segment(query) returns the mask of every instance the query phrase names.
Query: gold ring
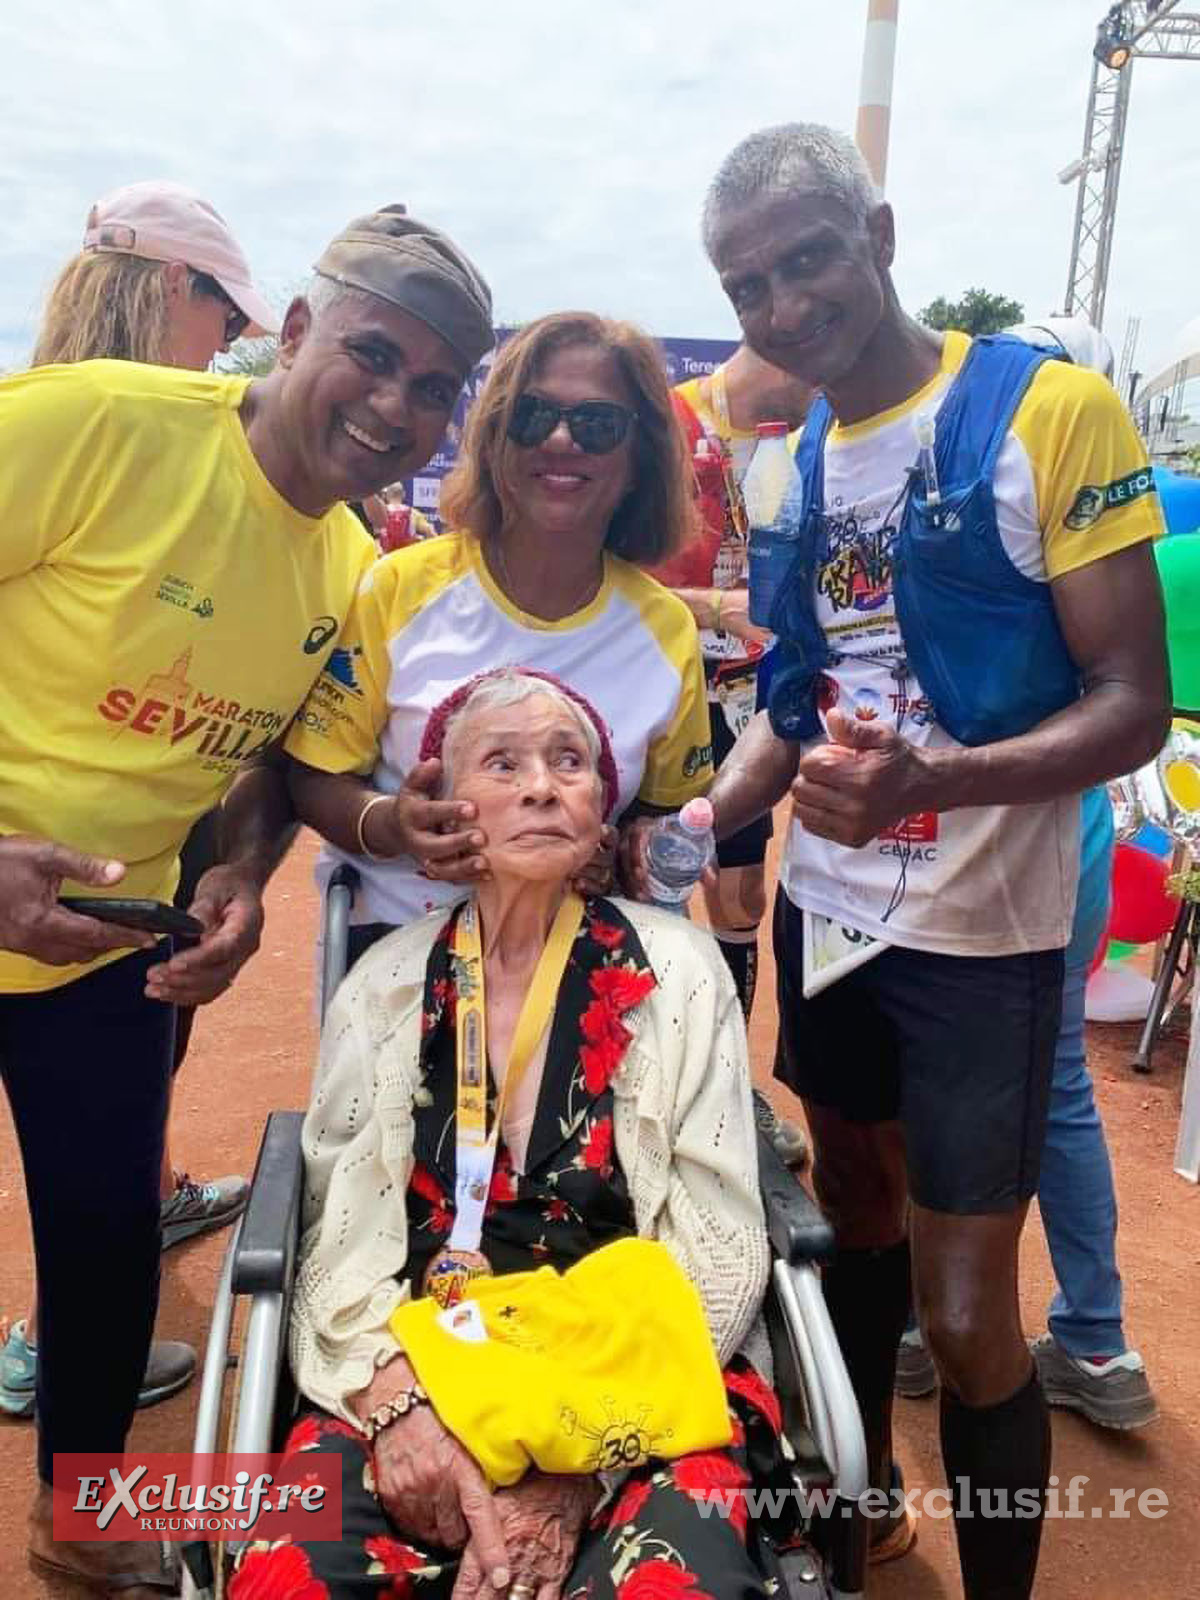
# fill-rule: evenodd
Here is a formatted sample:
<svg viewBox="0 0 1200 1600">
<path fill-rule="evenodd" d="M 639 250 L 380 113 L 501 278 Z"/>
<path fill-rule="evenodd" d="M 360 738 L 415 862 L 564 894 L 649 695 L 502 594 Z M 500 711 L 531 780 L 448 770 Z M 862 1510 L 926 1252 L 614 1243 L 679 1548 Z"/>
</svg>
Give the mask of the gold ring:
<svg viewBox="0 0 1200 1600">
<path fill-rule="evenodd" d="M 527 1600 L 536 1594 L 535 1585 L 523 1583 L 514 1583 L 509 1587 L 508 1594 L 511 1600 Z"/>
</svg>

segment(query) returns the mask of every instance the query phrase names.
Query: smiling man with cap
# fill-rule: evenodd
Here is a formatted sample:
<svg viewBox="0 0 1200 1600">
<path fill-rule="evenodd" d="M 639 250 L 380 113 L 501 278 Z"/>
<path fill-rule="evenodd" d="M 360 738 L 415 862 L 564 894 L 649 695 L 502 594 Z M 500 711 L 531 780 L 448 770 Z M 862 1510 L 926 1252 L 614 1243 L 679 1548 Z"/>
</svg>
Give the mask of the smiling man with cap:
<svg viewBox="0 0 1200 1600">
<path fill-rule="evenodd" d="M 0 631 L 8 645 L 0 695 L 0 1068 L 21 1143 L 37 1253 L 41 1317 L 38 1404 L 40 1486 L 31 1522 L 31 1550 L 40 1563 L 111 1585 L 169 1588 L 175 1579 L 156 1547 L 53 1543 L 49 1486 L 57 1452 L 122 1450 L 144 1366 L 158 1291 L 158 1184 L 175 1003 L 203 1003 L 224 990 L 259 942 L 263 887 L 289 836 L 285 789 L 267 757 L 331 652 L 373 545 L 344 506 L 420 469 L 437 448 L 466 375 L 492 342 L 489 291 L 474 267 L 446 236 L 392 206 L 352 223 L 322 254 L 311 292 L 293 301 L 282 322 L 277 369 L 260 381 L 108 361 L 45 367 L 0 381 L 0 513 L 7 531 L 0 563 Z M 58 893 L 171 900 L 180 845 L 192 823 L 232 788 L 224 809 L 223 860 L 201 879 L 190 909 L 205 929 L 197 945 L 173 956 L 150 936 L 59 908 Z M 145 218 L 96 213 L 96 249 L 120 249 L 129 227 L 147 248 L 175 249 Z M 243 313 L 261 321 L 233 264 L 212 275 Z"/>
</svg>

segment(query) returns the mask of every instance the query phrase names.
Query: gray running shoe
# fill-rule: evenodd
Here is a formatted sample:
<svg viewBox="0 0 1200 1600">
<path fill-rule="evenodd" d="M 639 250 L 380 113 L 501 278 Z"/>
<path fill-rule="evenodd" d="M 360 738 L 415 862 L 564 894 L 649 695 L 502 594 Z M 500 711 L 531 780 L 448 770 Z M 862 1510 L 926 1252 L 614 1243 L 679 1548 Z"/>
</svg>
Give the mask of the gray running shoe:
<svg viewBox="0 0 1200 1600">
<path fill-rule="evenodd" d="M 915 1328 L 904 1331 L 898 1350 L 894 1387 L 896 1394 L 906 1398 L 920 1398 L 933 1393 L 938 1385 L 937 1372 L 932 1358 L 924 1343 L 920 1330 Z"/>
<path fill-rule="evenodd" d="M 26 1324 L 23 1319 L 12 1324 L 0 1344 L 0 1410 L 13 1417 L 31 1417 L 34 1411 L 37 1370 L 37 1348 L 26 1340 Z M 192 1347 L 179 1341 L 153 1341 L 136 1403 L 138 1409 L 154 1405 L 182 1390 L 195 1374 L 196 1354 Z"/>
<path fill-rule="evenodd" d="M 790 1168 L 800 1169 L 807 1163 L 809 1152 L 808 1141 L 802 1129 L 790 1121 L 778 1118 L 764 1094 L 758 1090 L 753 1090 L 753 1096 L 755 1120 L 758 1128 L 768 1139 L 782 1162 Z"/>
<path fill-rule="evenodd" d="M 1049 1331 L 1030 1343 L 1045 1396 L 1049 1404 L 1077 1411 L 1098 1426 L 1119 1430 L 1130 1430 L 1142 1427 L 1156 1419 L 1158 1412 L 1157 1402 L 1148 1381 L 1141 1356 L 1135 1351 L 1127 1351 L 1102 1363 L 1072 1358 L 1062 1347 Z"/>
<path fill-rule="evenodd" d="M 163 1252 L 194 1236 L 226 1226 L 239 1215 L 247 1203 L 250 1187 L 245 1177 L 227 1176 L 214 1181 L 196 1183 L 184 1172 L 178 1175 L 174 1192 L 161 1206 L 162 1246 Z"/>
</svg>

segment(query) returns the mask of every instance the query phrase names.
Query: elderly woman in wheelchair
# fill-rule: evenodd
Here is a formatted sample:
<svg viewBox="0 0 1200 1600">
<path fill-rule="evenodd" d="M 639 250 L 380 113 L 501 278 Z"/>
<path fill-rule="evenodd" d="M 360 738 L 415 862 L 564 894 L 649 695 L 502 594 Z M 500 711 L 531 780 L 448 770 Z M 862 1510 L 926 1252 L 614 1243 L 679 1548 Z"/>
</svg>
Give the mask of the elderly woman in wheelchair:
<svg viewBox="0 0 1200 1600">
<path fill-rule="evenodd" d="M 753 1484 L 788 1482 L 761 1308 L 771 1260 L 760 1195 L 744 1026 L 734 987 L 715 943 L 683 918 L 621 900 L 581 897 L 572 886 L 594 851 L 617 780 L 605 725 L 563 684 L 507 668 L 464 685 L 431 719 L 422 754 L 442 759 L 445 794 L 475 803 L 488 869 L 469 900 L 383 938 L 354 967 L 328 1012 L 313 1099 L 304 1125 L 305 1209 L 291 1330 L 292 1367 L 305 1405 L 287 1448 L 335 1451 L 342 1461 L 343 1537 L 340 1544 L 247 1545 L 228 1588 L 232 1599 L 371 1595 L 656 1600 L 659 1595 L 747 1596 L 774 1592 L 773 1550 L 739 1491 Z"/>
</svg>

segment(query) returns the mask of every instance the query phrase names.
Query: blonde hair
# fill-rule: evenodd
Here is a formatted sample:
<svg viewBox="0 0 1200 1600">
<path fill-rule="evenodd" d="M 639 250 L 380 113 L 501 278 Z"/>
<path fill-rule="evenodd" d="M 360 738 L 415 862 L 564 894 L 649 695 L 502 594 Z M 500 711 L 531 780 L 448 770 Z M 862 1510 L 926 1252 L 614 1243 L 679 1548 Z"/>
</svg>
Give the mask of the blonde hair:
<svg viewBox="0 0 1200 1600">
<path fill-rule="evenodd" d="M 32 361 L 33 366 L 106 358 L 170 365 L 168 333 L 169 317 L 164 263 L 124 253 L 83 251 L 65 266 L 49 292 Z"/>
<path fill-rule="evenodd" d="M 692 470 L 687 441 L 674 413 L 661 352 L 649 336 L 631 324 L 577 311 L 545 316 L 517 332 L 500 348 L 482 391 L 470 411 L 457 463 L 445 480 L 440 497 L 443 525 L 467 532 L 486 545 L 521 518 L 512 478 L 512 461 L 519 448 L 508 439 L 508 427 L 519 398 L 550 355 L 582 344 L 609 352 L 629 390 L 637 418 L 633 432 L 634 484 L 612 517 L 605 544 L 612 553 L 635 563 L 655 566 L 688 542 L 696 526 Z"/>
</svg>

